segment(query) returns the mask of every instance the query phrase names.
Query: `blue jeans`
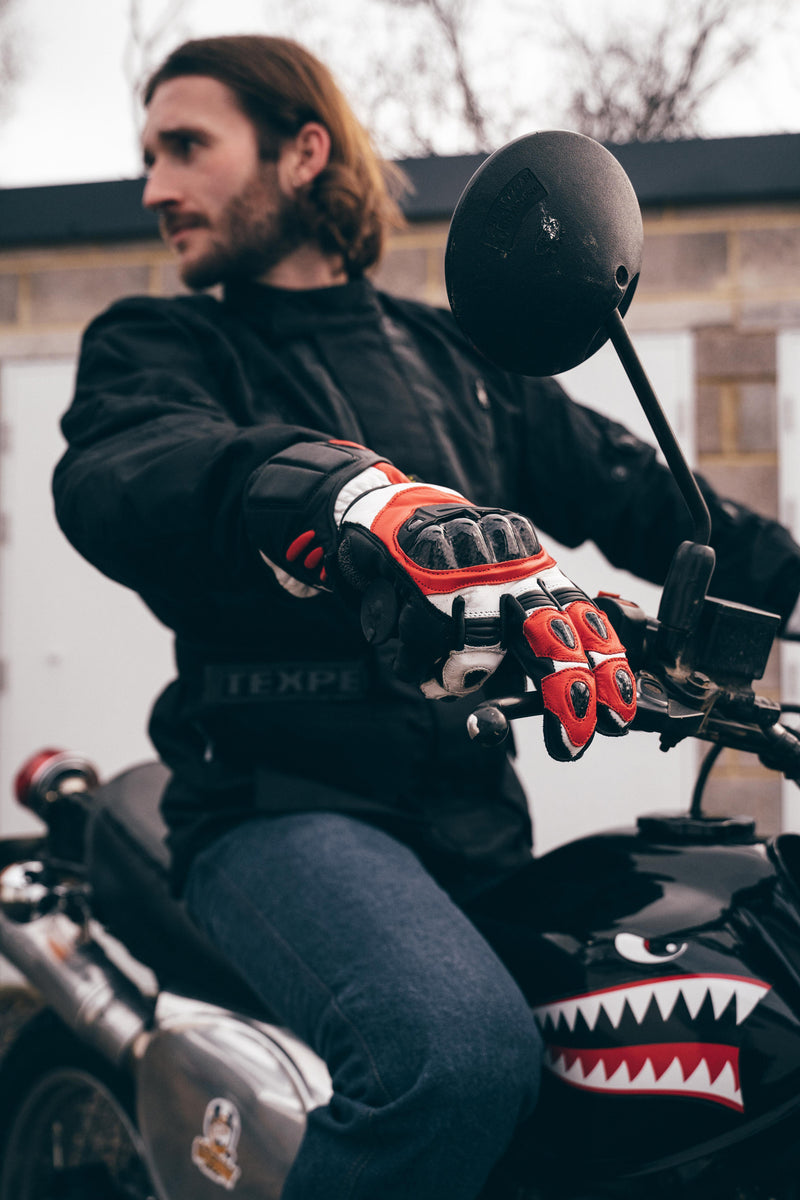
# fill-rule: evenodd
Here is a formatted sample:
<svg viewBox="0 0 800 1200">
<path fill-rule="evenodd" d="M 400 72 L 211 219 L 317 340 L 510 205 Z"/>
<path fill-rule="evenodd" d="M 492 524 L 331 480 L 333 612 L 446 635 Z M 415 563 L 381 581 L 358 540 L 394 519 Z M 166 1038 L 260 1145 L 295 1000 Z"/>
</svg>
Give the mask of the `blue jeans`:
<svg viewBox="0 0 800 1200">
<path fill-rule="evenodd" d="M 377 828 L 345 815 L 319 812 L 255 818 L 226 834 L 197 858 L 190 873 L 186 896 L 191 915 L 238 968 L 274 1014 L 307 1042 L 328 1063 L 334 1090 L 331 1103 L 310 1113 L 305 1138 L 281 1196 L 287 1200 L 474 1200 L 519 1123 L 535 1106 L 541 1067 L 541 1042 L 531 1012 L 519 988 L 481 935 L 407 847 Z"/>
</svg>

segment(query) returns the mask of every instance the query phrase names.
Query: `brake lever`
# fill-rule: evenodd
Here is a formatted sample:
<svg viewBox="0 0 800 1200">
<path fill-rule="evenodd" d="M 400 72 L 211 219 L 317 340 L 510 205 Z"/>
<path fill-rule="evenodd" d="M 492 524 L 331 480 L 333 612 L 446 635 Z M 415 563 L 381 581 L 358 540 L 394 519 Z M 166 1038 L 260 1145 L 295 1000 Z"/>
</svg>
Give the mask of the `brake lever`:
<svg viewBox="0 0 800 1200">
<path fill-rule="evenodd" d="M 689 706 L 669 695 L 662 683 L 653 675 L 642 672 L 636 676 L 637 690 L 637 711 L 630 728 L 646 732 L 656 732 L 662 735 L 669 734 L 671 740 L 677 742 L 698 733 L 706 718 L 704 710 Z"/>
<path fill-rule="evenodd" d="M 652 675 L 641 673 L 637 676 L 637 712 L 630 729 L 671 735 L 676 742 L 697 733 L 705 720 L 705 712 L 688 706 L 668 695 L 661 683 Z M 532 690 L 520 696 L 504 697 L 481 703 L 467 719 L 467 730 L 471 739 L 486 747 L 501 744 L 508 734 L 510 720 L 543 715 L 544 709 L 541 693 Z"/>
</svg>

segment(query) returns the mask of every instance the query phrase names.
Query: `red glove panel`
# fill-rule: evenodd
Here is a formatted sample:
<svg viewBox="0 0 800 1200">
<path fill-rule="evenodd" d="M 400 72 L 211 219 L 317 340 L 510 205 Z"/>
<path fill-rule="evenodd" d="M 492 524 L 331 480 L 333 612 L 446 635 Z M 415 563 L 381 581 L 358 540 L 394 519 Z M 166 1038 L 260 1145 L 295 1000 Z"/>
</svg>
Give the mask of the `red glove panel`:
<svg viewBox="0 0 800 1200">
<path fill-rule="evenodd" d="M 549 599 L 528 613 L 517 603 L 506 601 L 503 614 L 508 643 L 542 694 L 545 709 L 544 736 L 548 752 L 556 759 L 567 760 L 579 757 L 589 744 L 595 730 L 607 736 L 618 736 L 625 733 L 636 713 L 635 681 L 627 661 L 624 648 L 607 618 L 554 566 L 540 582 Z"/>
</svg>

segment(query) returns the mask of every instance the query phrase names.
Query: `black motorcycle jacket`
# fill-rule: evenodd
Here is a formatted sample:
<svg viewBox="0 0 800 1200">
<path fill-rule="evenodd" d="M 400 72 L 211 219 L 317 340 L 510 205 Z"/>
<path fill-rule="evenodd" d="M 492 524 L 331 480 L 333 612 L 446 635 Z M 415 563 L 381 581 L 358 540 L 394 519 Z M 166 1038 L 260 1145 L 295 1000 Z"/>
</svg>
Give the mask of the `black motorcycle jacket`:
<svg viewBox="0 0 800 1200">
<path fill-rule="evenodd" d="M 341 438 L 359 442 L 419 480 L 456 489 L 478 505 L 497 505 L 529 515 L 546 543 L 548 533 L 570 547 L 592 539 L 612 562 L 654 582 L 662 582 L 675 548 L 692 531 L 683 500 L 653 449 L 613 422 L 571 401 L 555 381 L 514 377 L 492 367 L 465 341 L 448 313 L 379 293 L 364 279 L 344 286 L 293 293 L 248 283 L 231 286 L 224 297 L 134 298 L 117 303 L 93 322 L 84 335 L 74 400 L 61 425 L 69 446 L 53 477 L 57 517 L 72 544 L 103 573 L 138 592 L 155 615 L 175 632 L 178 678 L 155 703 L 150 736 L 174 775 L 164 803 L 178 882 L 195 850 L 227 827 L 255 813 L 327 808 L 356 813 L 403 836 L 434 863 L 458 862 L 465 871 L 503 871 L 530 854 L 527 805 L 504 752 L 479 749 L 466 738 L 465 717 L 478 701 L 427 701 L 392 675 L 392 645 L 376 651 L 365 644 L 356 610 L 334 593 L 297 598 L 281 588 L 246 536 L 242 500 L 248 479 L 266 460 L 298 441 Z M 800 591 L 800 549 L 781 526 L 722 499 L 702 484 L 711 512 L 718 562 L 712 592 L 789 616 Z"/>
</svg>

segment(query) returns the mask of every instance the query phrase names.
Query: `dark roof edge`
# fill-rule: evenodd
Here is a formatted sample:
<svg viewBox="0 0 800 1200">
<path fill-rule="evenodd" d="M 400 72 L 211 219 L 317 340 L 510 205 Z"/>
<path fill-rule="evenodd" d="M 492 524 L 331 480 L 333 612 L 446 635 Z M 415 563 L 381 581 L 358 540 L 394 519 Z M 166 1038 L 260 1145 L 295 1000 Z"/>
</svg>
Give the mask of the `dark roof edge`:
<svg viewBox="0 0 800 1200">
<path fill-rule="evenodd" d="M 628 173 L 642 208 L 670 205 L 731 204 L 800 200 L 800 133 L 713 139 L 692 139 L 664 142 L 640 142 L 606 146 Z M 399 162 L 411 180 L 414 190 L 406 205 L 407 216 L 413 220 L 448 219 L 463 188 L 484 159 L 483 154 L 436 158 L 410 159 Z"/>
<path fill-rule="evenodd" d="M 607 146 L 628 173 L 643 208 L 667 205 L 734 204 L 800 200 L 800 133 L 727 138 L 635 143 Z M 154 217 L 141 208 L 142 179 L 0 189 L 0 248 L 150 238 L 157 235 Z M 409 221 L 448 220 L 464 187 L 485 156 L 478 154 L 409 159 L 399 162 L 414 188 L 403 204 Z"/>
</svg>

